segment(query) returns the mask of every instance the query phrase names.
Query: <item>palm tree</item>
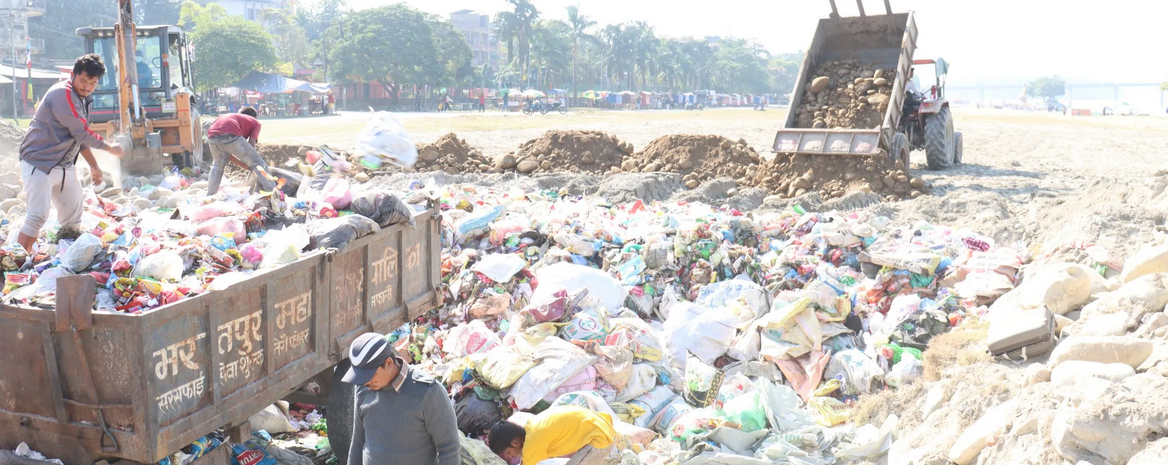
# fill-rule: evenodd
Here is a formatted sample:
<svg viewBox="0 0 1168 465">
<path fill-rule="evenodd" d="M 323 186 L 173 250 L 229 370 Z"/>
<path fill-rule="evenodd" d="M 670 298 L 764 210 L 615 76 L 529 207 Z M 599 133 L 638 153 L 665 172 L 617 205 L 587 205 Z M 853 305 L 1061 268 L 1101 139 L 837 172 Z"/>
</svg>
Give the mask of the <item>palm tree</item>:
<svg viewBox="0 0 1168 465">
<path fill-rule="evenodd" d="M 568 17 L 568 22 L 571 28 L 573 37 L 572 87 L 574 101 L 578 98 L 577 81 L 577 63 L 578 59 L 580 42 L 583 37 L 587 36 L 586 30 L 591 27 L 596 25 L 597 23 L 586 16 L 580 14 L 578 5 L 571 5 L 567 7 Z"/>
<path fill-rule="evenodd" d="M 518 57 L 522 63 L 522 72 L 524 81 L 529 80 L 530 39 L 540 13 L 529 0 L 508 0 L 514 7 L 513 11 L 499 14 L 513 29 L 518 41 Z"/>
</svg>

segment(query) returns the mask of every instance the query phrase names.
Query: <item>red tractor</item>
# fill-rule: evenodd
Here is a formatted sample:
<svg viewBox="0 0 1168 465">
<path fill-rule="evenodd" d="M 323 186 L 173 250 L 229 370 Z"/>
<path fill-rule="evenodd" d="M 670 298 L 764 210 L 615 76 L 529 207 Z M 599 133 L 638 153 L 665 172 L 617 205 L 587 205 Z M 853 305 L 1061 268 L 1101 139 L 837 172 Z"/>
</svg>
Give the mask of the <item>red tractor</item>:
<svg viewBox="0 0 1168 465">
<path fill-rule="evenodd" d="M 907 158 L 907 152 L 912 149 L 925 150 L 928 167 L 935 170 L 944 169 L 962 162 L 963 143 L 961 133 L 954 130 L 954 123 L 949 103 L 944 94 L 948 65 L 944 59 L 913 60 L 914 67 L 910 74 L 904 102 L 904 107 L 898 128 L 898 133 L 893 137 L 891 153 L 894 158 Z M 916 85 L 917 80 L 915 76 L 920 70 L 933 70 L 933 84 L 927 88 L 921 88 Z"/>
</svg>

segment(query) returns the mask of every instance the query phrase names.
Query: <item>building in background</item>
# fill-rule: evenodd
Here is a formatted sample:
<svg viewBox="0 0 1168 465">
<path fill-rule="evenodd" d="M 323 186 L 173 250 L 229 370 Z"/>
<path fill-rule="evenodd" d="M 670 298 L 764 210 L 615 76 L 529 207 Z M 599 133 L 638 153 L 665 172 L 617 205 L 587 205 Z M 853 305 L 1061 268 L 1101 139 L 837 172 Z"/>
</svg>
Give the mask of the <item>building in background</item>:
<svg viewBox="0 0 1168 465">
<path fill-rule="evenodd" d="M 202 0 L 201 4 L 215 3 L 224 8 L 230 16 L 241 16 L 250 21 L 259 22 L 261 12 L 266 9 L 287 8 L 292 6 L 294 0 Z"/>
<path fill-rule="evenodd" d="M 39 69 L 29 80 L 33 56 L 43 54 L 45 47 L 44 39 L 34 39 L 29 37 L 29 18 L 44 16 L 46 9 L 45 0 L 0 0 L 0 56 L 5 66 L 0 66 L 0 95 L 6 96 L 0 99 L 0 111 L 4 117 L 12 117 L 14 102 L 19 114 L 26 115 L 30 113 L 38 91 L 37 84 L 46 84 L 51 86 L 57 80 L 51 79 L 43 81 L 37 80 L 44 77 Z M 38 93 L 43 93 L 43 87 Z"/>
<path fill-rule="evenodd" d="M 491 69 L 498 70 L 500 52 L 498 35 L 490 15 L 485 13 L 473 10 L 460 10 L 450 14 L 450 20 L 454 28 L 462 34 L 472 52 L 472 65 L 480 68 L 487 63 Z"/>
</svg>

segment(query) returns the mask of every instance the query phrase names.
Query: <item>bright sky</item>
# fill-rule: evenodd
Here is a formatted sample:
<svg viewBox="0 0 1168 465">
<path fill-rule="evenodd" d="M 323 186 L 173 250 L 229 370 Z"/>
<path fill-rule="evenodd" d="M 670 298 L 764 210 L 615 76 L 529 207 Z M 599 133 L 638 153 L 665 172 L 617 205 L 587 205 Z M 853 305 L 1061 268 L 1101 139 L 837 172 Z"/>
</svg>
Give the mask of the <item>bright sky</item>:
<svg viewBox="0 0 1168 465">
<path fill-rule="evenodd" d="M 920 37 L 916 58 L 943 56 L 950 64 L 950 82 L 957 85 L 1023 82 L 1042 75 L 1060 74 L 1073 83 L 1100 82 L 1146 83 L 1168 81 L 1168 60 L 1164 59 L 1168 25 L 1168 0 L 1111 0 L 1106 2 L 1049 0 L 891 0 L 894 12 L 915 11 Z M 532 0 L 544 19 L 566 19 L 566 6 L 574 4 L 600 25 L 643 19 L 653 26 L 659 36 L 733 36 L 757 40 L 775 52 L 793 52 L 807 48 L 817 20 L 831 12 L 827 0 L 720 0 L 715 2 L 688 0 Z M 450 12 L 469 8 L 493 14 L 510 6 L 505 0 L 404 0 L 413 8 L 447 17 Z M 351 8 L 360 9 L 395 3 L 389 0 L 347 0 Z M 835 0 L 843 16 L 857 15 L 856 4 L 850 0 Z M 882 0 L 867 0 L 865 4 L 868 14 L 884 12 Z"/>
</svg>

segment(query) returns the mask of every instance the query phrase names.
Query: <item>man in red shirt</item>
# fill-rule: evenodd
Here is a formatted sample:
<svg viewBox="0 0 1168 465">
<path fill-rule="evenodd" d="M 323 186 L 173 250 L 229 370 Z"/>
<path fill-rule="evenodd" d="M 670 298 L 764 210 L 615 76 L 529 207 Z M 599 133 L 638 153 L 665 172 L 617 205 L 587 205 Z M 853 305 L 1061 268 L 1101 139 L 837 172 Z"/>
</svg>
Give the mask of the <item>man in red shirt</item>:
<svg viewBox="0 0 1168 465">
<path fill-rule="evenodd" d="M 485 90 L 481 90 L 483 91 L 480 91 L 479 103 L 479 107 L 480 113 L 486 112 L 485 111 L 485 100 L 486 102 L 485 94 Z"/>
<path fill-rule="evenodd" d="M 256 119 L 257 113 L 254 108 L 244 107 L 237 113 L 222 116 L 215 120 L 208 131 L 209 144 L 213 160 L 212 166 L 208 181 L 208 196 L 216 194 L 229 158 L 233 157 L 244 164 L 254 173 L 261 191 L 270 192 L 276 188 L 276 184 L 268 175 L 268 165 L 255 149 L 262 124 Z"/>
</svg>

